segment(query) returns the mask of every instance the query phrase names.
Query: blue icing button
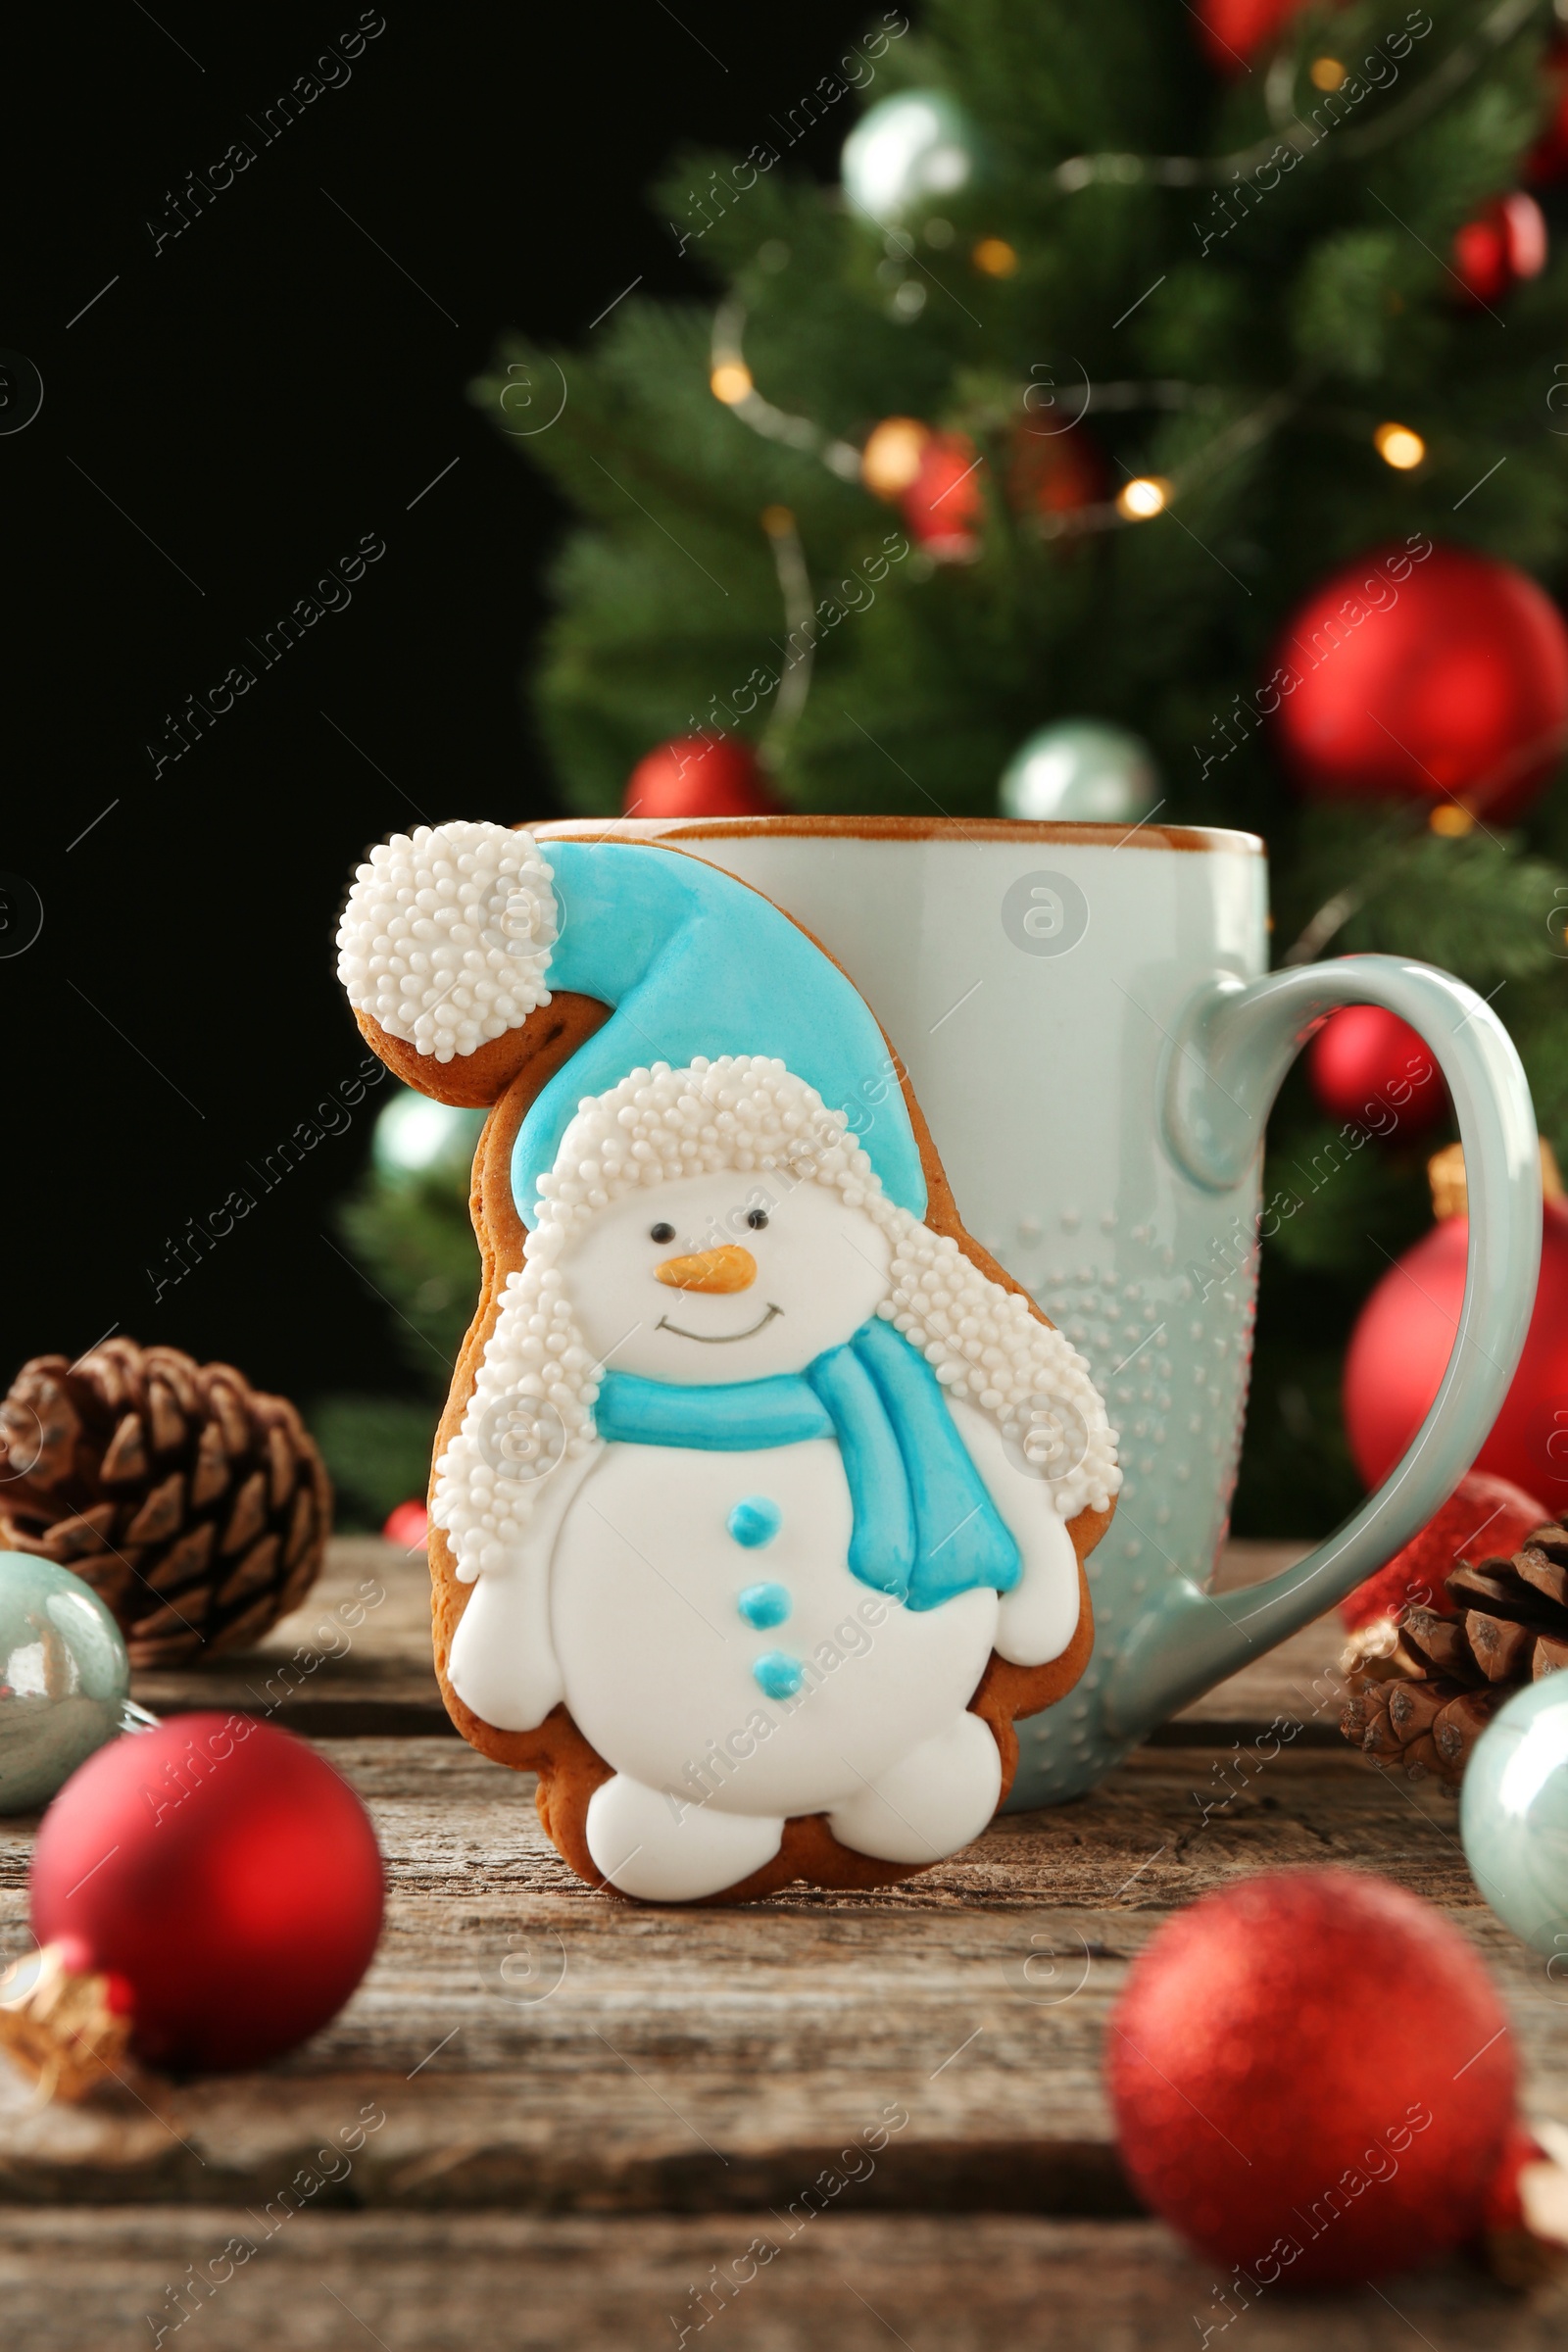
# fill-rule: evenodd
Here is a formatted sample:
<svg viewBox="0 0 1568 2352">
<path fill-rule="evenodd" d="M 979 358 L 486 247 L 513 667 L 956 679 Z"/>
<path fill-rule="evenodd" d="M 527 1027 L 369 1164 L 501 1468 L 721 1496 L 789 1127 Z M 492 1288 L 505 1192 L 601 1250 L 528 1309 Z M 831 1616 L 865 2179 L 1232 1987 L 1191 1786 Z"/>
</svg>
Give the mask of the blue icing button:
<svg viewBox="0 0 1568 2352">
<path fill-rule="evenodd" d="M 748 1587 L 739 1595 L 737 1605 L 740 1614 L 749 1625 L 760 1630 L 769 1629 L 782 1623 L 790 1616 L 793 1605 L 792 1596 L 786 1588 L 778 1583 L 762 1582 Z"/>
<path fill-rule="evenodd" d="M 777 1535 L 783 1515 L 779 1506 L 772 1498 L 761 1495 L 744 1497 L 733 1507 L 726 1522 L 727 1530 L 734 1541 L 748 1548 L 761 1547 Z"/>
<path fill-rule="evenodd" d="M 804 1683 L 804 1670 L 801 1663 L 783 1651 L 768 1651 L 755 1662 L 752 1671 L 755 1680 L 765 1695 L 776 1700 L 789 1699 L 796 1695 Z"/>
</svg>

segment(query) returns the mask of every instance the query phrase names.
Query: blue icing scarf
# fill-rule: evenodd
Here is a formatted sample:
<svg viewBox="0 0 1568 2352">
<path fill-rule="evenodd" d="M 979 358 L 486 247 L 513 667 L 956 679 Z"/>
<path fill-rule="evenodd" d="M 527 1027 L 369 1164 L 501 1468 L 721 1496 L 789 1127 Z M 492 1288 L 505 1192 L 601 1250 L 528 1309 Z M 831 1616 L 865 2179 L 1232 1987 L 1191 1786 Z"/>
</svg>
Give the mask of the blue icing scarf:
<svg viewBox="0 0 1568 2352">
<path fill-rule="evenodd" d="M 839 1443 L 854 1509 L 849 1567 L 859 1581 L 922 1612 L 976 1587 L 1009 1592 L 1021 1577 L 1021 1559 L 951 1418 L 940 1385 L 925 1358 L 884 1321 L 872 1318 L 850 1341 L 819 1355 L 802 1373 L 717 1386 L 666 1383 L 613 1371 L 605 1372 L 594 1411 L 599 1436 L 607 1441 L 728 1451 L 774 1447 L 831 1436 Z"/>
</svg>

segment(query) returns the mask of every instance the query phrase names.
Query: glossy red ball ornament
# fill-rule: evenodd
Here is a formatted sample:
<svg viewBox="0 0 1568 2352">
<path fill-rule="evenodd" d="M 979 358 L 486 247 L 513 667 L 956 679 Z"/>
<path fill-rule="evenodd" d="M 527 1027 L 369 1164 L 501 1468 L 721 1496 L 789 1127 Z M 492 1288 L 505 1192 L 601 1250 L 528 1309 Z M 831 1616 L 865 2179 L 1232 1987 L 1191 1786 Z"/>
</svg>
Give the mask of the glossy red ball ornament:
<svg viewBox="0 0 1568 2352">
<path fill-rule="evenodd" d="M 634 768 L 626 786 L 622 813 L 648 818 L 775 814 L 781 806 L 768 788 L 753 747 L 738 734 L 698 735 L 676 737 L 651 751 Z"/>
<path fill-rule="evenodd" d="M 979 553 L 978 527 L 985 509 L 981 484 L 982 457 L 969 436 L 955 432 L 933 433 L 922 447 L 915 475 L 902 495 L 900 505 L 906 529 L 916 545 L 938 562 L 967 562 Z"/>
<path fill-rule="evenodd" d="M 1488 204 L 1482 213 L 1455 232 L 1451 266 L 1467 299 L 1477 305 L 1492 305 L 1502 299 L 1514 284 L 1540 274 L 1547 258 L 1546 220 L 1535 199 L 1521 190 Z"/>
<path fill-rule="evenodd" d="M 1438 1392 L 1457 1332 L 1466 1269 L 1468 1217 L 1457 1214 L 1444 1217 L 1384 1275 L 1365 1302 L 1352 1332 L 1344 1371 L 1343 1403 L 1348 1435 L 1356 1468 L 1369 1488 L 1376 1486 L 1400 1457 Z M 1549 1200 L 1544 1205 L 1543 1254 L 1537 1294 L 1523 1354 L 1497 1418 L 1476 1457 L 1474 1464 L 1544 1499 L 1548 1518 L 1568 1509 L 1568 1207 Z"/>
<path fill-rule="evenodd" d="M 1508 1480 L 1474 1469 L 1460 1481 L 1452 1495 L 1394 1557 L 1340 1603 L 1340 1616 L 1349 1631 L 1399 1614 L 1408 1606 L 1430 1607 L 1445 1616 L 1458 1613 L 1444 1580 L 1464 1562 L 1476 1565 L 1484 1558 L 1512 1555 L 1552 1514 L 1532 1495 Z"/>
<path fill-rule="evenodd" d="M 1568 632 L 1558 609 L 1534 580 L 1508 564 L 1467 550 L 1438 545 L 1418 562 L 1403 548 L 1376 550 L 1333 576 L 1296 610 L 1274 654 L 1277 739 L 1286 763 L 1302 791 L 1319 798 L 1414 798 L 1444 805 L 1456 800 L 1489 821 L 1508 821 L 1527 807 L 1557 768 L 1568 732 Z"/>
<path fill-rule="evenodd" d="M 1415 1030 L 1382 1005 L 1348 1005 L 1331 1014 L 1313 1040 L 1307 1052 L 1307 1076 L 1318 1103 L 1335 1118 L 1370 1125 L 1383 1137 L 1420 1133 L 1442 1113 L 1447 1096 L 1434 1056 Z"/>
<path fill-rule="evenodd" d="M 1469 1943 L 1435 1907 L 1375 1877 L 1331 1870 L 1262 1875 L 1201 1900 L 1165 1923 L 1134 1965 L 1107 2034 L 1107 2071 L 1126 2172 L 1152 2208 L 1208 2257 L 1241 2273 L 1224 2292 L 1244 2308 L 1270 2287 L 1354 2282 L 1431 2260 L 1476 2235 L 1488 2215 L 1489 2194 L 1512 2144 L 1516 2066 L 1504 2006 Z"/>
<path fill-rule="evenodd" d="M 122 1737 L 91 1756 L 51 1802 L 38 1832 L 30 1878 L 32 1928 L 41 1946 L 56 1945 L 72 1973 L 109 1977 L 116 2008 L 130 2019 L 130 2051 L 166 2072 L 222 2072 L 257 2066 L 297 2046 L 334 2016 L 361 1981 L 376 1948 L 382 1918 L 384 1870 L 366 1808 L 341 1778 L 305 1742 L 268 1724 L 217 1712 L 179 1716 L 149 1733 Z"/>
<path fill-rule="evenodd" d="M 1200 43 L 1211 65 L 1223 74 L 1241 74 L 1256 52 L 1275 41 L 1305 4 L 1307 0 L 1198 0 L 1195 13 Z"/>
</svg>

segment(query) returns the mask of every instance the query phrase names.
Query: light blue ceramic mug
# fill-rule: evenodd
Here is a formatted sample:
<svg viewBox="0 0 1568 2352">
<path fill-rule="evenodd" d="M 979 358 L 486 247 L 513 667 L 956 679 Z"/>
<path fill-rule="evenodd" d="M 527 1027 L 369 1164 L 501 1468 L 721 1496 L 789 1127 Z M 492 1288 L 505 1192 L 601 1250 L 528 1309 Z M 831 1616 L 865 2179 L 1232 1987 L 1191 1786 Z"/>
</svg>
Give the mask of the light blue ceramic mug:
<svg viewBox="0 0 1568 2352">
<path fill-rule="evenodd" d="M 1512 1044 L 1486 1003 L 1449 974 L 1391 956 L 1355 956 L 1266 974 L 1266 861 L 1256 837 L 1215 830 L 974 821 L 791 817 L 623 823 L 616 831 L 670 840 L 743 877 L 803 922 L 849 970 L 904 1058 L 968 1227 L 1086 1353 L 1120 1434 L 1125 1482 L 1112 1527 L 1089 1563 L 1098 1633 L 1093 1662 L 1068 1702 L 1023 1724 L 1012 1808 L 1058 1801 L 1095 1784 L 1148 1730 L 1331 1606 L 1424 1525 L 1471 1462 L 1500 1406 L 1522 1347 L 1535 1291 L 1541 1239 L 1539 1153 L 1528 1085 Z M 1386 1481 L 1336 1534 L 1292 1569 L 1242 1593 L 1206 1590 L 1228 1524 L 1250 1368 L 1259 1243 L 1272 1228 L 1259 1193 L 1263 1125 L 1285 1072 L 1316 1020 L 1348 1002 L 1386 1004 L 1423 1035 L 1446 1080 L 1465 1151 L 1470 1207 L 1468 1281 L 1451 1362 L 1426 1422 Z"/>
</svg>

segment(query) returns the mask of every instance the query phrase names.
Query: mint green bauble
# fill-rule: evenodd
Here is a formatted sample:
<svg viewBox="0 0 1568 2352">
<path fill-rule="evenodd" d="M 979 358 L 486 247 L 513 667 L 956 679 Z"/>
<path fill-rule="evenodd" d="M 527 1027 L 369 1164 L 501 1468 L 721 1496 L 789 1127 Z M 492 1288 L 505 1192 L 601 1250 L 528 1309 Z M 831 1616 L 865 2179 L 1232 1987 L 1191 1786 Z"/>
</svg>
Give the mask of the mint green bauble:
<svg viewBox="0 0 1568 2352">
<path fill-rule="evenodd" d="M 0 1814 L 15 1814 L 42 1807 L 82 1761 L 122 1731 L 145 1727 L 152 1720 L 128 1701 L 129 1668 L 124 1642 L 111 1612 L 85 1583 L 55 1563 L 27 1553 L 0 1552 Z"/>
<path fill-rule="evenodd" d="M 1519 1936 L 1559 1965 L 1549 1973 L 1568 1978 L 1568 1672 L 1556 1672 L 1535 1682 L 1509 1698 L 1474 1748 L 1462 1782 L 1460 1815 L 1462 1839 L 1473 1876 L 1488 1902 Z"/>
<path fill-rule="evenodd" d="M 872 104 L 844 144 L 841 163 L 842 186 L 850 209 L 889 228 L 934 209 L 969 184 L 977 172 L 977 151 L 973 131 L 959 107 L 942 92 L 908 89 Z"/>
<path fill-rule="evenodd" d="M 1135 824 L 1150 814 L 1159 799 L 1158 773 L 1147 745 L 1131 731 L 1099 720 L 1077 719 L 1055 722 L 1029 735 L 1008 763 L 998 789 L 1002 814 L 1017 819 Z"/>
</svg>

